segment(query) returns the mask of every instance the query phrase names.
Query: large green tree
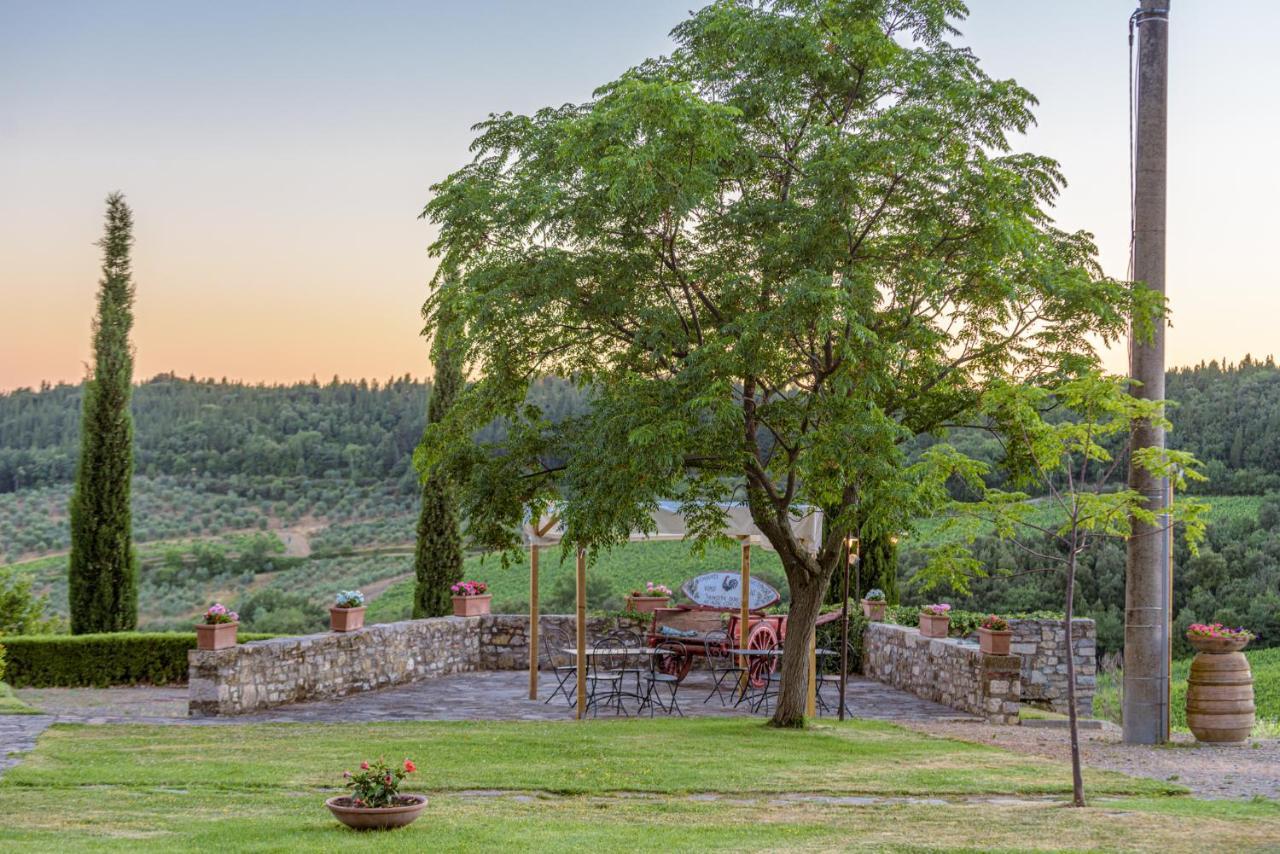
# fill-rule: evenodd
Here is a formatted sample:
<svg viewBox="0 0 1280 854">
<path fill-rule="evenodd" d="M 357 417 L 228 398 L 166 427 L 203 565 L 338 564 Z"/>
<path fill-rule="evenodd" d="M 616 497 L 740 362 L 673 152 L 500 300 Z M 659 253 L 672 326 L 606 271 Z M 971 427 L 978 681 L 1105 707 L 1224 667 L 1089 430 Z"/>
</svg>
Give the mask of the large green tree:
<svg viewBox="0 0 1280 854">
<path fill-rule="evenodd" d="M 413 618 L 442 616 L 451 613 L 451 585 L 462 579 L 463 553 L 454 491 L 445 467 L 437 465 L 424 468 L 415 552 L 415 584 L 413 602 Z M 461 365 L 449 340 L 448 323 L 437 323 L 432 349 L 434 373 L 432 388 L 428 403 L 428 426 L 441 423 L 464 384 Z"/>
<path fill-rule="evenodd" d="M 468 367 L 479 377 L 442 424 L 428 430 L 422 454 L 427 461 L 448 461 L 460 481 L 471 534 L 486 546 L 516 547 L 521 513 L 558 501 L 570 543 L 593 548 L 620 543 L 631 529 L 646 528 L 656 500 L 679 498 L 697 536 L 715 536 L 728 500 L 744 500 L 785 569 L 792 596 L 776 725 L 803 724 L 807 640 L 847 535 L 860 521 L 872 530 L 899 531 L 941 499 L 957 458 L 942 443 L 907 465 L 904 443 L 967 418 L 990 381 L 1038 376 L 1093 362 L 1093 342 L 1121 336 L 1136 300 L 1146 319 L 1156 306 L 1147 293 L 1101 276 L 1090 235 L 1057 230 L 1045 212 L 1063 183 L 1053 160 L 1009 150 L 1007 136 L 1031 125 L 1033 97 L 1016 83 L 988 78 L 970 52 L 947 42 L 965 9 L 957 0 L 721 0 L 695 13 L 673 31 L 674 53 L 645 62 L 597 90 L 592 100 L 521 115 L 494 115 L 478 126 L 474 161 L 438 184 L 424 214 L 439 226 L 440 285 L 428 308 L 456 315 Z M 547 374 L 572 377 L 594 393 L 589 414 L 556 422 L 524 402 L 530 379 Z M 823 508 L 829 521 L 816 554 L 795 540 L 788 522 L 807 505 Z M 496 416 L 509 425 L 503 442 L 478 448 L 468 437 Z"/>
<path fill-rule="evenodd" d="M 77 633 L 124 631 L 136 628 L 138 571 L 131 530 L 131 485 L 133 473 L 133 428 L 130 410 L 133 358 L 129 337 L 133 322 L 134 285 L 131 276 L 132 214 L 121 193 L 108 195 L 105 234 L 100 243 L 103 259 L 93 331 L 93 370 L 85 384 L 81 425 L 81 450 L 75 487 L 70 502 L 71 549 L 69 563 L 69 606 L 71 631 Z"/>
</svg>

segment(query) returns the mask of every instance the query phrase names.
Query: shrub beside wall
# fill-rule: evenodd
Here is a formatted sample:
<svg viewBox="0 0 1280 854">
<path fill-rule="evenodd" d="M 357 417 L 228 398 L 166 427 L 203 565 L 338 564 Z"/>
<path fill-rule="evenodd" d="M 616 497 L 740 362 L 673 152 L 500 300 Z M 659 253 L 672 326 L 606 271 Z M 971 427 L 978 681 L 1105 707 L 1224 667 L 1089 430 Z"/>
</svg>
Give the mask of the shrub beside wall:
<svg viewBox="0 0 1280 854">
<path fill-rule="evenodd" d="M 188 673 L 187 651 L 196 647 L 196 633 L 130 633 L 6 636 L 4 640 L 8 660 L 1 678 L 13 687 L 69 687 L 147 684 L 158 685 L 186 682 Z M 238 638 L 242 641 L 267 639 L 275 635 L 241 633 Z"/>
</svg>

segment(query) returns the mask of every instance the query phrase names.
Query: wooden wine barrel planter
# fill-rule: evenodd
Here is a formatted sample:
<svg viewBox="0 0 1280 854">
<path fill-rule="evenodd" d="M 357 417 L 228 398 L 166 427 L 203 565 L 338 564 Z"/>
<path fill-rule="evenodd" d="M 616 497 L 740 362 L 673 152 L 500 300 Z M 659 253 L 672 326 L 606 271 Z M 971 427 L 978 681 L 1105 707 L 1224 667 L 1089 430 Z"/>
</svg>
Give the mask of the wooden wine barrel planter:
<svg viewBox="0 0 1280 854">
<path fill-rule="evenodd" d="M 1198 741 L 1224 743 L 1243 742 L 1248 738 L 1255 724 L 1255 710 L 1252 675 L 1247 658 L 1239 651 L 1226 653 L 1200 652 L 1195 656 L 1190 669 L 1186 707 L 1186 722 Z"/>
</svg>

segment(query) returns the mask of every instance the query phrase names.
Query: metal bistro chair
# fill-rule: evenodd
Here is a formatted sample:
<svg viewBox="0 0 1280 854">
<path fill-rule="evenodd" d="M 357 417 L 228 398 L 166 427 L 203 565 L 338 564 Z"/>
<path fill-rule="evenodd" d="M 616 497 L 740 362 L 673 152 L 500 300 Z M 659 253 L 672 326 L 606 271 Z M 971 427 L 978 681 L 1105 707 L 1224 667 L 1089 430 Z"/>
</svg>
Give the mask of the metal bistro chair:
<svg viewBox="0 0 1280 854">
<path fill-rule="evenodd" d="M 819 650 L 816 695 L 819 714 L 831 714 L 843 704 L 846 718 L 851 716 L 846 700 L 840 693 L 840 657 L 838 643 L 835 648 Z M 849 643 L 848 660 L 851 673 L 855 662 L 853 644 Z M 828 689 L 835 694 L 839 702 L 833 705 L 824 696 L 824 689 Z"/>
<path fill-rule="evenodd" d="M 634 682 L 634 696 L 638 700 L 643 698 L 642 678 L 651 669 L 648 652 L 641 652 L 646 646 L 644 638 L 635 632 L 618 628 L 607 637 L 615 647 L 637 651 L 623 657 L 617 663 L 617 669 L 624 674 L 624 679 L 631 678 Z"/>
<path fill-rule="evenodd" d="M 654 705 L 659 706 L 668 714 L 674 712 L 684 718 L 677 699 L 678 689 L 684 678 L 682 664 L 688 657 L 687 649 L 684 644 L 677 642 L 663 642 L 656 645 L 655 651 L 650 660 L 650 668 L 645 677 L 647 689 L 640 707 L 640 712 L 647 706 L 650 712 L 650 717 L 654 717 Z M 668 690 L 667 703 L 662 703 L 661 688 Z"/>
<path fill-rule="evenodd" d="M 723 707 L 727 705 L 724 693 L 726 679 L 732 677 L 732 681 L 729 686 L 729 700 L 733 699 L 746 669 L 738 665 L 734 657 L 729 651 L 731 644 L 727 632 L 723 630 L 715 630 L 707 633 L 704 643 L 706 668 L 712 679 L 713 685 L 711 690 L 703 701 L 704 706 L 714 696 L 718 696 Z"/>
<path fill-rule="evenodd" d="M 557 687 L 543 702 L 547 704 L 558 695 L 564 695 L 567 705 L 573 705 L 576 689 L 576 681 L 577 667 L 572 658 L 565 650 L 570 647 L 570 640 L 567 634 L 561 627 L 550 626 L 543 632 L 542 642 L 539 646 L 540 668 L 551 672 L 557 680 Z"/>
<path fill-rule="evenodd" d="M 596 642 L 587 665 L 586 680 L 588 694 L 587 707 L 592 713 L 593 717 L 597 717 L 599 705 L 612 706 L 620 715 L 629 716 L 623 705 L 622 685 L 625 675 L 621 669 L 626 657 L 608 652 L 616 648 L 616 640 L 607 637 Z"/>
</svg>

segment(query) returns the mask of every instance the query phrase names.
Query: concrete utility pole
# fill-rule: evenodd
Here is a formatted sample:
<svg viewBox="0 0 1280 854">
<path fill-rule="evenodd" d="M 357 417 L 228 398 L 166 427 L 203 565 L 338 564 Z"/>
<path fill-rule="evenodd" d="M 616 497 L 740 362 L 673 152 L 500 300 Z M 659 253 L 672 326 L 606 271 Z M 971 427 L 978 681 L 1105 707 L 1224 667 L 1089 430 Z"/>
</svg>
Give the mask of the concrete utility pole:
<svg viewBox="0 0 1280 854">
<path fill-rule="evenodd" d="M 1127 550 L 1123 715 L 1123 738 L 1126 743 L 1155 744 L 1168 741 L 1170 588 L 1166 525 L 1147 526 L 1135 522 Z M 1168 26 L 1170 0 L 1142 0 L 1131 21 L 1138 34 L 1137 85 L 1133 201 L 1133 278 L 1163 295 L 1165 291 Z M 1142 384 L 1133 392 L 1142 399 L 1165 399 L 1164 321 L 1160 321 L 1150 341 L 1130 337 L 1130 376 Z M 1145 497 L 1150 507 L 1163 507 L 1167 484 L 1130 463 L 1127 485 Z M 1131 448 L 1164 448 L 1164 431 L 1143 420 L 1131 425 Z"/>
</svg>

